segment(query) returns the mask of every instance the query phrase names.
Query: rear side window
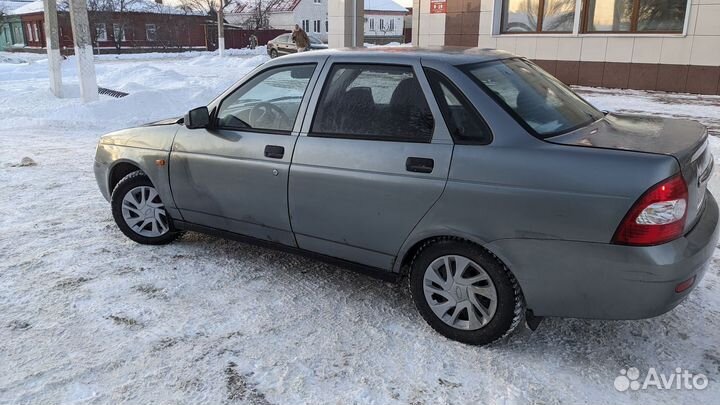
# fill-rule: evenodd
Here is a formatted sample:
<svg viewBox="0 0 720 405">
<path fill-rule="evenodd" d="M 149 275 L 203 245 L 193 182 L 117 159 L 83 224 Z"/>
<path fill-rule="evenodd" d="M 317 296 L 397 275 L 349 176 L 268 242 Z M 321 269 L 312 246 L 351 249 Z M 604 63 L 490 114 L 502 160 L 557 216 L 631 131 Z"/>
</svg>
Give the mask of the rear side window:
<svg viewBox="0 0 720 405">
<path fill-rule="evenodd" d="M 437 71 L 432 69 L 425 69 L 426 75 L 428 79 L 447 126 L 455 142 L 461 144 L 489 144 L 492 140 L 492 134 L 487 124 L 470 102 L 458 88 L 446 77 Z"/>
<path fill-rule="evenodd" d="M 312 136 L 412 142 L 430 142 L 433 132 L 434 124 L 431 112 L 424 94 L 412 68 L 408 66 L 378 65 L 335 64 L 331 70 L 319 101 L 311 131 Z"/>
</svg>

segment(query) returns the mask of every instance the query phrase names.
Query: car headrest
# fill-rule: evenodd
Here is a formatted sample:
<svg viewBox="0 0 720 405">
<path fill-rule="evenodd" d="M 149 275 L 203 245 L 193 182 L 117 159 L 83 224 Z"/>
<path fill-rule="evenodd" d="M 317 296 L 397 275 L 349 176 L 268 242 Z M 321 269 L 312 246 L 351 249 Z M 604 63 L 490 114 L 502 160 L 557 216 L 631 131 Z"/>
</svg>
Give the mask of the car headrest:
<svg viewBox="0 0 720 405">
<path fill-rule="evenodd" d="M 402 106 L 405 107 L 418 105 L 419 101 L 424 99 L 424 95 L 418 81 L 413 77 L 402 80 L 391 96 L 390 105 L 396 107 Z"/>
<path fill-rule="evenodd" d="M 374 107 L 375 104 L 371 88 L 367 87 L 356 87 L 348 90 L 345 94 L 343 102 L 349 103 L 356 106 L 360 108 Z"/>
</svg>

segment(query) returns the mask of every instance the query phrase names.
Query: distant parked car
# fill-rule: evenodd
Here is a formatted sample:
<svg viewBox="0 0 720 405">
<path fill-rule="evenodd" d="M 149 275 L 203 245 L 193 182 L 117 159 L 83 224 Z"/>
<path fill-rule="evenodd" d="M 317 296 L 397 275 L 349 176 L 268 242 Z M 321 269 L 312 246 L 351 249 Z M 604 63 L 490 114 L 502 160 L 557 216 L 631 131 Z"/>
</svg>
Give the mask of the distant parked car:
<svg viewBox="0 0 720 405">
<path fill-rule="evenodd" d="M 706 188 L 714 167 L 706 128 L 694 121 L 602 113 L 528 60 L 498 51 L 444 49 L 437 51 L 398 48 L 390 49 L 303 53 L 267 62 L 206 106 L 191 110 L 186 116 L 102 136 L 95 159 L 96 179 L 122 233 L 141 244 L 168 244 L 186 229 L 273 246 L 351 267 L 409 277 L 411 294 L 420 313 L 433 328 L 447 337 L 470 344 L 486 344 L 507 335 L 525 318 L 532 327 L 539 317 L 550 316 L 607 319 L 635 319 L 655 316 L 673 309 L 700 282 L 718 239 L 718 204 Z M 353 305 L 352 299 L 337 305 Z"/>
<path fill-rule="evenodd" d="M 271 58 L 275 58 L 279 56 L 290 54 L 297 53 L 297 46 L 292 40 L 292 34 L 288 33 L 279 36 L 267 43 L 267 51 Z M 309 35 L 310 41 L 309 51 L 328 49 L 327 44 L 323 43 L 320 39 L 312 35 Z"/>
</svg>

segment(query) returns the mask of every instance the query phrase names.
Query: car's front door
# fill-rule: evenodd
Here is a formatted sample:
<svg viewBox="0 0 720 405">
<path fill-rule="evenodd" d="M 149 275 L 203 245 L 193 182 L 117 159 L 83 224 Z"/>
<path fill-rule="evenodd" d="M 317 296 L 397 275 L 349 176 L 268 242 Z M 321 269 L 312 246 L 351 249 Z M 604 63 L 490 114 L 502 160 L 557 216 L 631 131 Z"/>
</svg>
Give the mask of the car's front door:
<svg viewBox="0 0 720 405">
<path fill-rule="evenodd" d="M 295 246 L 289 223 L 287 200 L 287 182 L 292 154 L 301 122 L 297 117 L 307 103 L 306 91 L 317 76 L 315 63 L 267 68 L 245 82 L 216 105 L 211 116 L 211 126 L 207 129 L 180 129 L 173 144 L 169 166 L 172 192 L 175 202 L 185 221 Z"/>
<path fill-rule="evenodd" d="M 310 103 L 315 109 L 312 121 L 306 119 L 295 149 L 289 183 L 289 201 L 292 227 L 299 247 L 320 253 L 389 270 L 401 246 L 413 229 L 441 195 L 447 180 L 453 145 L 434 100 L 429 100 L 432 93 L 419 64 L 398 64 L 367 65 L 345 62 L 343 56 L 336 56 L 320 77 L 325 86 L 317 86 Z"/>
</svg>

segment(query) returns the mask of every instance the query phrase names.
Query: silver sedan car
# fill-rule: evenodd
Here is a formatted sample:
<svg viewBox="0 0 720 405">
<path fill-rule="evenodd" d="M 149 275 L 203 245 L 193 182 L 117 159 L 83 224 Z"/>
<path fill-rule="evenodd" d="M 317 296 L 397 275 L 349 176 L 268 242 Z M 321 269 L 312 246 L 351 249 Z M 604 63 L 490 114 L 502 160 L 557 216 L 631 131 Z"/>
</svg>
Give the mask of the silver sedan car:
<svg viewBox="0 0 720 405">
<path fill-rule="evenodd" d="M 95 163 L 96 179 L 122 233 L 143 244 L 168 244 L 186 230 L 210 233 L 285 249 L 355 268 L 409 279 L 410 291 L 420 314 L 439 334 L 469 344 L 486 344 L 502 338 L 524 321 L 533 328 L 543 316 L 607 319 L 639 319 L 666 313 L 680 303 L 700 281 L 718 240 L 718 205 L 706 187 L 713 169 L 706 127 L 691 121 L 607 113 L 599 111 L 527 59 L 488 49 L 388 49 L 325 51 L 293 55 L 265 63 L 206 106 L 191 110 L 186 116 L 105 135 L 99 142 Z"/>
</svg>

